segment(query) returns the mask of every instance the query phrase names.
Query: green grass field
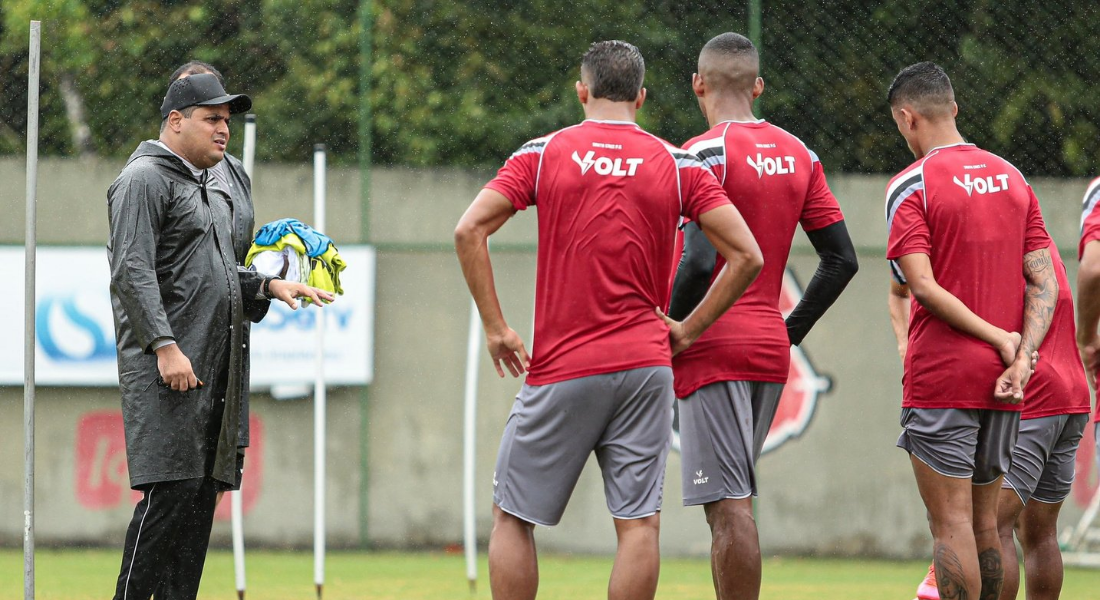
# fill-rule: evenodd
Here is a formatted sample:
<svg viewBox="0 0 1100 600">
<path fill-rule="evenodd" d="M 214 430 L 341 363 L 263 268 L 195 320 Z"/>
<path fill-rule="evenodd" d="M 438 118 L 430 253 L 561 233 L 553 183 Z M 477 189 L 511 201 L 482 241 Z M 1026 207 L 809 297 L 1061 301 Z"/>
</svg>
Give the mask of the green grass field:
<svg viewBox="0 0 1100 600">
<path fill-rule="evenodd" d="M 487 569 L 482 555 L 477 593 L 468 593 L 463 556 L 454 554 L 410 553 L 333 552 L 328 555 L 324 596 L 326 600 L 376 599 L 387 600 L 489 599 Z M 927 563 L 853 560 L 774 558 L 765 561 L 762 600 L 911 600 Z M 36 597 L 43 600 L 78 600 L 107 598 L 112 592 L 120 558 L 117 551 L 97 550 L 45 550 L 38 553 Z M 314 599 L 312 554 L 306 553 L 272 552 L 248 552 L 248 598 L 262 600 Z M 606 582 L 611 564 L 611 557 L 550 555 L 541 557 L 540 598 L 548 600 L 600 599 L 606 597 Z M 701 559 L 667 559 L 663 562 L 658 598 L 684 600 L 713 598 L 708 561 Z M 200 599 L 236 599 L 231 553 L 217 550 L 208 557 Z M 22 551 L 4 550 L 0 552 L 0 600 L 22 599 Z M 1100 598 L 1100 570 L 1069 569 L 1066 574 L 1062 598 L 1070 600 Z"/>
</svg>

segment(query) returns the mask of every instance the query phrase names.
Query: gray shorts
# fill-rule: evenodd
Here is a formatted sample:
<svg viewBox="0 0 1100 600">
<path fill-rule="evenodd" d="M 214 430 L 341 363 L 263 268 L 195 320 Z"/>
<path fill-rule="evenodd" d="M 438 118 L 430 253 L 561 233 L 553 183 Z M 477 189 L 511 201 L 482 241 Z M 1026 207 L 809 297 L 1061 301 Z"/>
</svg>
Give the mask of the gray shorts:
<svg viewBox="0 0 1100 600">
<path fill-rule="evenodd" d="M 701 388 L 686 398 L 678 401 L 682 466 L 682 492 L 684 506 L 704 504 L 730 498 L 739 499 L 757 495 L 755 465 L 775 415 L 784 385 L 779 383 L 732 381 L 714 383 Z"/>
<path fill-rule="evenodd" d="M 594 450 L 602 472 L 607 505 L 614 518 L 629 519 L 651 516 L 660 510 L 667 456 L 671 445 L 673 388 L 672 370 L 668 367 L 648 367 L 568 380 L 541 386 L 524 385 L 517 396 L 503 434 L 493 477 L 494 503 L 504 511 L 531 523 L 552 527 L 559 522 L 588 457 Z"/>
<path fill-rule="evenodd" d="M 1025 506 L 1030 499 L 1049 504 L 1061 503 L 1070 493 L 1075 473 L 1075 459 L 1078 446 L 1089 417 L 1087 413 L 1020 420 L 1018 439 L 1014 449 L 1011 469 L 1006 474 L 1002 487 L 1009 488 L 1015 491 Z"/>
<path fill-rule="evenodd" d="M 945 409 L 903 408 L 901 414 L 902 432 L 896 446 L 904 449 L 942 475 L 957 478 L 970 478 L 975 486 L 992 483 L 1009 470 L 1018 432 L 1019 412 L 982 409 Z"/>
</svg>

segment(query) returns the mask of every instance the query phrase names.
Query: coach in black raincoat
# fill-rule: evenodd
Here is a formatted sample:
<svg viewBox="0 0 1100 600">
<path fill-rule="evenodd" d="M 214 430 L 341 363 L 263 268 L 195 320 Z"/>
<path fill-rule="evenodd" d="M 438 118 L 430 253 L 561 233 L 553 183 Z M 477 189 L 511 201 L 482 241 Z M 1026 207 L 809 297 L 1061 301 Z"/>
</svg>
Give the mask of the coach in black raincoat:
<svg viewBox="0 0 1100 600">
<path fill-rule="evenodd" d="M 237 448 L 247 446 L 247 411 L 244 399 L 248 385 L 245 307 L 256 322 L 266 313 L 268 301 L 259 294 L 264 276 L 237 267 L 249 247 L 253 223 L 253 209 L 246 177 L 235 160 L 228 172 L 229 191 L 209 174 L 195 177 L 179 156 L 153 142 L 143 142 L 129 159 L 126 167 L 110 191 L 112 300 L 116 321 L 119 369 L 131 485 L 136 488 L 154 482 L 210 476 L 228 487 L 238 486 Z M 152 344 L 157 339 L 173 339 L 191 363 L 192 371 L 204 386 L 180 392 L 158 383 L 161 378 Z M 223 412 L 216 450 L 206 447 L 206 433 L 215 412 Z M 205 464 L 213 453 L 213 465 Z"/>
<path fill-rule="evenodd" d="M 249 247 L 254 219 L 248 180 L 236 159 L 222 164 L 229 138 L 229 116 L 252 106 L 247 96 L 227 94 L 215 73 L 194 74 L 172 83 L 163 102 L 160 140 L 142 142 L 108 192 L 110 235 L 111 296 L 116 328 L 120 387 L 131 485 L 144 493 L 129 526 L 115 598 L 194 599 L 201 576 L 218 492 L 240 485 L 240 452 L 247 443 L 247 317 L 257 321 L 266 312 L 267 299 L 277 298 L 296 308 L 295 297 L 308 296 L 316 302 L 332 299 L 331 295 L 298 283 L 266 278 L 239 265 Z"/>
</svg>

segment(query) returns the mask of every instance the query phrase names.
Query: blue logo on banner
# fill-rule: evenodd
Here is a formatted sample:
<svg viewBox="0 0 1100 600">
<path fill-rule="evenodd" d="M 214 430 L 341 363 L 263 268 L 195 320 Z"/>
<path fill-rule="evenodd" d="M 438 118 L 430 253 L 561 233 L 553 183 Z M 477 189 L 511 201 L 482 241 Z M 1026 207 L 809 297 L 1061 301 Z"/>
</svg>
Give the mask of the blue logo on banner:
<svg viewBox="0 0 1100 600">
<path fill-rule="evenodd" d="M 109 337 L 104 332 L 99 323 L 79 309 L 73 296 L 51 296 L 43 299 L 38 305 L 35 317 L 37 336 L 43 352 L 53 360 L 64 361 L 115 360 L 115 353 L 113 334 Z M 50 316 L 56 304 L 71 327 L 81 331 L 89 337 L 92 343 L 92 351 L 76 354 L 63 348 L 58 342 L 58 333 Z"/>
</svg>

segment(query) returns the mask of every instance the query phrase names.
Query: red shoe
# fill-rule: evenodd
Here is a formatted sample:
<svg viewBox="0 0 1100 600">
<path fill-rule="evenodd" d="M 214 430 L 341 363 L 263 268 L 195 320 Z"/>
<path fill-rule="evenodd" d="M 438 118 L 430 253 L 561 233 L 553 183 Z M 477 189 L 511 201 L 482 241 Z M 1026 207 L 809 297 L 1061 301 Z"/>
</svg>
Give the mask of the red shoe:
<svg viewBox="0 0 1100 600">
<path fill-rule="evenodd" d="M 918 587 L 916 600 L 940 600 L 934 569 L 934 565 L 930 565 L 927 573 L 923 580 Z"/>
</svg>

